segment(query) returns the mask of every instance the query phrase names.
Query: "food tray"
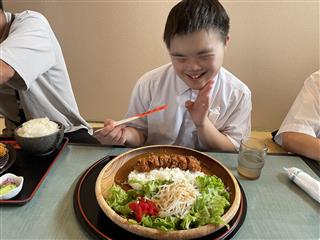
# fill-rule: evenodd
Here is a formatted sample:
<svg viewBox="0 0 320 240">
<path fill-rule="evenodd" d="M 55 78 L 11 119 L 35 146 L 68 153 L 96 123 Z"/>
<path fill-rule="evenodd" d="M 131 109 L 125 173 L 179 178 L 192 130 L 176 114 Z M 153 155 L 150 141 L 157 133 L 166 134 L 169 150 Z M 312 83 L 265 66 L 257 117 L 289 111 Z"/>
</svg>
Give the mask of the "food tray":
<svg viewBox="0 0 320 240">
<path fill-rule="evenodd" d="M 95 238 L 102 239 L 147 239 L 129 232 L 120 227 L 107 217 L 99 206 L 95 194 L 95 185 L 98 175 L 106 164 L 108 162 L 116 156 L 106 156 L 95 163 L 86 170 L 81 176 L 77 183 L 74 193 L 74 208 L 77 218 L 86 231 Z M 247 203 L 244 191 L 238 182 L 241 192 L 241 200 L 239 209 L 237 213 L 229 223 L 229 228 L 224 227 L 213 233 L 201 238 L 202 239 L 220 239 L 218 240 L 230 239 L 235 235 L 242 225 L 246 216 L 247 208 Z"/>
<path fill-rule="evenodd" d="M 0 142 L 7 145 L 11 145 L 13 149 L 15 157 L 14 163 L 10 167 L 0 174 L 0 176 L 7 173 L 12 173 L 18 176 L 24 176 L 24 184 L 21 191 L 18 195 L 11 199 L 7 200 L 0 200 L 0 205 L 23 205 L 30 201 L 33 197 L 39 188 L 55 162 L 58 160 L 59 156 L 67 144 L 68 142 L 68 138 L 64 138 L 60 146 L 50 154 L 43 156 L 34 156 L 29 154 L 20 148 L 20 147 L 13 138 L 5 137 L 0 137 Z"/>
</svg>

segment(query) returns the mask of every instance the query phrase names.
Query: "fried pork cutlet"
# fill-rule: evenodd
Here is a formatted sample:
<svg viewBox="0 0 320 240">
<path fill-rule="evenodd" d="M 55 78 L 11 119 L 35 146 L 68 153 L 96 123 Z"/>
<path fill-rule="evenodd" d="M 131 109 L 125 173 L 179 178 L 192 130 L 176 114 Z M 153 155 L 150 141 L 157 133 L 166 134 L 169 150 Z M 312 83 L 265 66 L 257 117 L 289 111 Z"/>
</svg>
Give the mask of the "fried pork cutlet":
<svg viewBox="0 0 320 240">
<path fill-rule="evenodd" d="M 191 156 L 185 156 L 177 154 L 159 154 L 151 153 L 139 159 L 134 169 L 138 171 L 139 172 L 148 172 L 154 169 L 161 168 L 179 168 L 183 170 L 197 171 L 201 171 L 201 168 L 200 163 L 195 157 Z"/>
</svg>

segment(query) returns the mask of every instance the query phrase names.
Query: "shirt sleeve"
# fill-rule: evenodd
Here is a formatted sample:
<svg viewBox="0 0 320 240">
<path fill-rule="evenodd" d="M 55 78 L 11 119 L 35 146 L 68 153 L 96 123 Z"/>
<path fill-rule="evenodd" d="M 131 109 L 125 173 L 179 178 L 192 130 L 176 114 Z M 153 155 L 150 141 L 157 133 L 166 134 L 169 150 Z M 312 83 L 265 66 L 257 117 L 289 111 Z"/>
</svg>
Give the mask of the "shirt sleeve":
<svg viewBox="0 0 320 240">
<path fill-rule="evenodd" d="M 288 113 L 286 117 L 280 127 L 275 139 L 278 144 L 282 145 L 282 138 L 281 136 L 283 132 L 296 132 L 306 134 L 317 138 L 320 131 L 320 115 L 319 110 L 320 103 L 320 98 L 319 94 L 320 90 L 320 84 L 319 71 L 318 74 L 314 74 L 309 77 L 304 83 L 304 85 L 301 90 L 297 96 Z"/>
<path fill-rule="evenodd" d="M 250 136 L 251 130 L 251 114 L 252 108 L 251 97 L 251 93 L 249 90 L 248 92 L 244 92 L 239 100 L 238 104 L 236 106 L 233 110 L 225 124 L 223 129 L 220 131 L 224 134 L 225 134 L 234 145 L 237 150 L 238 150 L 240 145 L 240 141 L 244 138 Z"/>
<path fill-rule="evenodd" d="M 128 118 L 147 111 L 149 110 L 149 108 L 151 100 L 151 95 L 150 90 L 148 86 L 148 84 L 146 84 L 146 80 L 143 75 L 143 77 L 139 79 L 134 88 L 132 92 L 128 109 L 126 116 L 126 118 Z M 134 121 L 135 122 L 128 123 L 125 125 L 130 126 L 136 128 L 143 132 L 144 135 L 147 136 L 148 126 L 147 119 L 149 118 L 144 117 L 146 118 L 141 118 Z"/>
<path fill-rule="evenodd" d="M 17 16 L 11 26 L 9 34 L 6 40 L 1 43 L 0 47 L 1 55 L 1 59 L 10 65 L 21 77 L 24 81 L 24 84 L 19 83 L 16 79 L 11 80 L 7 83 L 12 87 L 23 90 L 27 89 L 35 79 L 53 66 L 56 61 L 54 53 L 53 46 L 49 29 L 49 24 L 45 18 L 40 14 L 27 11 L 22 14 Z"/>
</svg>

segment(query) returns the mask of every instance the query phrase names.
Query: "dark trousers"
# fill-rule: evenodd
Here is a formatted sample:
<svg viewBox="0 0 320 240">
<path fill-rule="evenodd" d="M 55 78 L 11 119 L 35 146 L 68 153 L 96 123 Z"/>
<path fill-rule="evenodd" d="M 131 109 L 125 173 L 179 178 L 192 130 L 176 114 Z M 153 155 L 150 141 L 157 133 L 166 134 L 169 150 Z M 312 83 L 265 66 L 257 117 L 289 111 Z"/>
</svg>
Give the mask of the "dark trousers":
<svg viewBox="0 0 320 240">
<path fill-rule="evenodd" d="M 65 133 L 64 136 L 68 138 L 69 138 L 69 143 L 79 143 L 96 144 L 100 144 L 100 142 L 95 138 L 91 135 L 90 135 L 86 129 L 80 129 L 78 130 L 73 132 Z"/>
</svg>

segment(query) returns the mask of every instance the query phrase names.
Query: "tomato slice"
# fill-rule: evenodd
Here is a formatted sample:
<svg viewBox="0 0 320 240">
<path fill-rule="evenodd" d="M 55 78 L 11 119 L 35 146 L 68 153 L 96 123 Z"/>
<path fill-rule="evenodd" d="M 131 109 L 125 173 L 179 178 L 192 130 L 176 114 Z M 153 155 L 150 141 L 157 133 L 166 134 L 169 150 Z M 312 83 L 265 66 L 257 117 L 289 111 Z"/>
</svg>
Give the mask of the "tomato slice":
<svg viewBox="0 0 320 240">
<path fill-rule="evenodd" d="M 134 211 L 135 211 L 138 205 L 138 203 L 136 202 L 130 202 L 132 203 L 128 203 L 130 204 L 128 205 L 131 210 Z"/>
<path fill-rule="evenodd" d="M 140 205 L 138 205 L 135 211 L 136 220 L 139 222 L 141 222 L 143 216 L 142 211 L 142 209 Z"/>
<path fill-rule="evenodd" d="M 142 197 L 137 201 L 135 202 L 130 202 L 128 205 L 132 212 L 134 212 L 135 217 L 138 222 L 141 222 L 143 216 L 145 215 L 149 215 L 154 216 L 158 215 L 158 210 L 154 202 L 147 200 Z"/>
</svg>

